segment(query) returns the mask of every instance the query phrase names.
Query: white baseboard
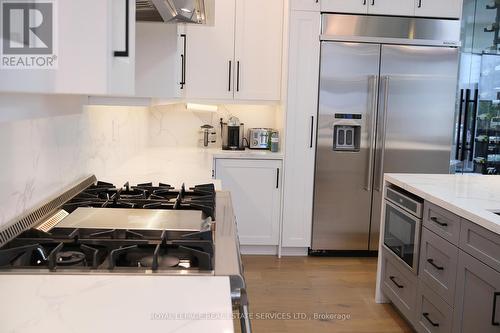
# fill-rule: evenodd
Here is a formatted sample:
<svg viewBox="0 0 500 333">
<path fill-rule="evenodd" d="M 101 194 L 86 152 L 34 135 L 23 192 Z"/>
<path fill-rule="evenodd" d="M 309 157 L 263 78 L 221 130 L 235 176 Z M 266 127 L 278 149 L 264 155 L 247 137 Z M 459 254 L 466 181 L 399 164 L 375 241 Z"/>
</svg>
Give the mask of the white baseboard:
<svg viewBox="0 0 500 333">
<path fill-rule="evenodd" d="M 240 250 L 241 254 L 246 255 L 278 255 L 278 246 L 253 245 L 241 245 Z M 308 256 L 308 247 L 283 247 L 282 250 L 282 256 Z"/>
<path fill-rule="evenodd" d="M 306 247 L 283 247 L 281 252 L 282 256 L 308 256 L 308 248 Z"/>
<path fill-rule="evenodd" d="M 278 253 L 278 248 L 277 246 L 255 245 L 242 245 L 241 244 L 240 249 L 241 254 L 246 255 L 277 255 Z"/>
</svg>

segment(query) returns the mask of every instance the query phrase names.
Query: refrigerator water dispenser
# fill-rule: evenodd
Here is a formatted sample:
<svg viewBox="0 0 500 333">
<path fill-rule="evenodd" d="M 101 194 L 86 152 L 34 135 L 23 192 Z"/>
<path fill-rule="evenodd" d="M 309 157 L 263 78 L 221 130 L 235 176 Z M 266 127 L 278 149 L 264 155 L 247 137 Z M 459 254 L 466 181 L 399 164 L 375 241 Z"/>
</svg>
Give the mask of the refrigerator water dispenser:
<svg viewBox="0 0 500 333">
<path fill-rule="evenodd" d="M 354 152 L 358 152 L 360 149 L 360 141 L 361 131 L 362 115 L 358 114 L 335 114 L 335 119 L 333 125 L 333 151 Z"/>
</svg>

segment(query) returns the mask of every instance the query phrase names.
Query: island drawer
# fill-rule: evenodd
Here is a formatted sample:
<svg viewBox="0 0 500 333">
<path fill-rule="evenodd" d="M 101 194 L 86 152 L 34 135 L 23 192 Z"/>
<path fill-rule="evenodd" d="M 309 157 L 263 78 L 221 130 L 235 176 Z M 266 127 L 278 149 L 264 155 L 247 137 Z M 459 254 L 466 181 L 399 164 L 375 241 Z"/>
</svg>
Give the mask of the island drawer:
<svg viewBox="0 0 500 333">
<path fill-rule="evenodd" d="M 412 273 L 408 268 L 391 254 L 387 250 L 383 249 L 383 264 L 382 287 L 383 292 L 406 318 L 409 322 L 413 323 L 415 318 L 415 306 L 417 287 L 417 276 Z"/>
<path fill-rule="evenodd" d="M 494 233 L 478 225 L 466 220 L 462 220 L 462 227 L 460 239 L 460 248 L 474 257 L 480 260 L 491 267 L 500 272 L 500 235 Z"/>
<path fill-rule="evenodd" d="M 433 291 L 423 282 L 419 281 L 417 294 L 416 328 L 417 332 L 422 333 L 448 333 L 452 332 L 452 323 L 453 309 L 437 294 Z"/>
<path fill-rule="evenodd" d="M 429 229 L 453 244 L 458 245 L 460 232 L 460 224 L 461 218 L 458 216 L 442 208 L 431 203 L 426 201 L 424 204 L 424 212 L 423 225 Z"/>
<path fill-rule="evenodd" d="M 458 258 L 458 248 L 424 227 L 422 230 L 420 254 L 419 274 L 419 278 L 423 281 L 435 292 L 440 296 L 449 304 L 453 304 L 456 281 L 456 273 Z"/>
</svg>

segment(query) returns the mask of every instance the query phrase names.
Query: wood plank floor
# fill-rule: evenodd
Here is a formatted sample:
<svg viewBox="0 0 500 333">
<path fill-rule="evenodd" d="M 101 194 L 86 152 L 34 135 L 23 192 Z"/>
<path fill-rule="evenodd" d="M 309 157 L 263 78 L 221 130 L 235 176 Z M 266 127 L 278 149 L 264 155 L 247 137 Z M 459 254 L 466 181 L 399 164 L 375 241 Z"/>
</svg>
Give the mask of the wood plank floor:
<svg viewBox="0 0 500 333">
<path fill-rule="evenodd" d="M 251 312 L 254 317 L 252 324 L 254 333 L 293 333 L 354 332 L 358 333 L 369 332 L 389 333 L 394 332 L 413 332 L 409 325 L 401 318 L 391 305 L 374 303 L 376 264 L 376 258 L 331 258 L 309 257 L 289 257 L 280 259 L 269 256 L 243 256 Z M 294 313 L 305 313 L 310 319 L 285 320 L 257 319 L 275 316 L 293 316 Z M 314 318 L 314 313 L 329 314 L 320 318 Z"/>
</svg>

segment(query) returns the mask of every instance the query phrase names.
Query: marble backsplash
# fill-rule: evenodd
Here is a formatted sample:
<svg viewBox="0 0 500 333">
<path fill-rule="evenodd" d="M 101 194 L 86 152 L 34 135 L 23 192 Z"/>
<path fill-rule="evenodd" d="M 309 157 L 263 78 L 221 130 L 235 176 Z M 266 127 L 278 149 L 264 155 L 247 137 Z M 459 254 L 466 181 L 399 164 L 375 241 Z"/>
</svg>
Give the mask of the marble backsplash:
<svg viewBox="0 0 500 333">
<path fill-rule="evenodd" d="M 221 147 L 220 132 L 220 118 L 223 118 L 225 122 L 231 116 L 237 116 L 244 124 L 246 133 L 249 128 L 265 127 L 268 128 L 277 128 L 278 124 L 278 115 L 276 106 L 270 105 L 244 105 L 240 104 L 224 105 L 218 105 L 218 112 L 203 112 L 187 110 L 185 104 L 175 104 L 173 105 L 155 106 L 150 109 L 149 141 L 149 145 L 153 147 L 187 147 L 192 148 L 200 146 L 201 137 L 199 133 L 201 125 L 208 124 L 214 126 L 217 132 L 217 147 Z"/>
<path fill-rule="evenodd" d="M 123 162 L 146 147 L 148 143 L 149 109 L 142 107 L 108 107 L 84 106 L 84 98 L 76 96 L 59 96 L 12 94 L 0 94 L 0 189 L 0 226 L 52 196 L 60 193 L 61 189 L 73 184 L 79 179 L 93 173 L 103 179 Z"/>
<path fill-rule="evenodd" d="M 52 196 L 60 193 L 62 189 L 74 184 L 78 180 L 94 173 L 98 179 L 121 182 L 125 178 L 147 177 L 157 179 L 184 179 L 186 174 L 173 175 L 172 170 L 185 170 L 174 167 L 180 163 L 203 163 L 208 178 L 211 174 L 207 155 L 196 156 L 196 162 L 192 157 L 198 150 L 200 125 L 212 124 L 220 134 L 219 119 L 235 115 L 245 124 L 245 129 L 253 127 L 277 127 L 279 115 L 276 106 L 264 105 L 219 105 L 219 111 L 211 113 L 186 110 L 185 104 L 180 104 L 150 107 L 98 106 L 86 106 L 87 99 L 79 96 L 20 94 L 0 94 L 0 227 Z M 151 162 L 135 165 L 133 161 L 144 161 L 144 155 L 150 161 L 156 161 L 163 150 L 171 148 L 177 153 L 166 162 L 162 159 L 164 168 L 160 169 Z M 125 168 L 126 172 L 134 171 L 137 175 L 124 175 L 123 165 L 133 165 L 133 169 Z"/>
</svg>

